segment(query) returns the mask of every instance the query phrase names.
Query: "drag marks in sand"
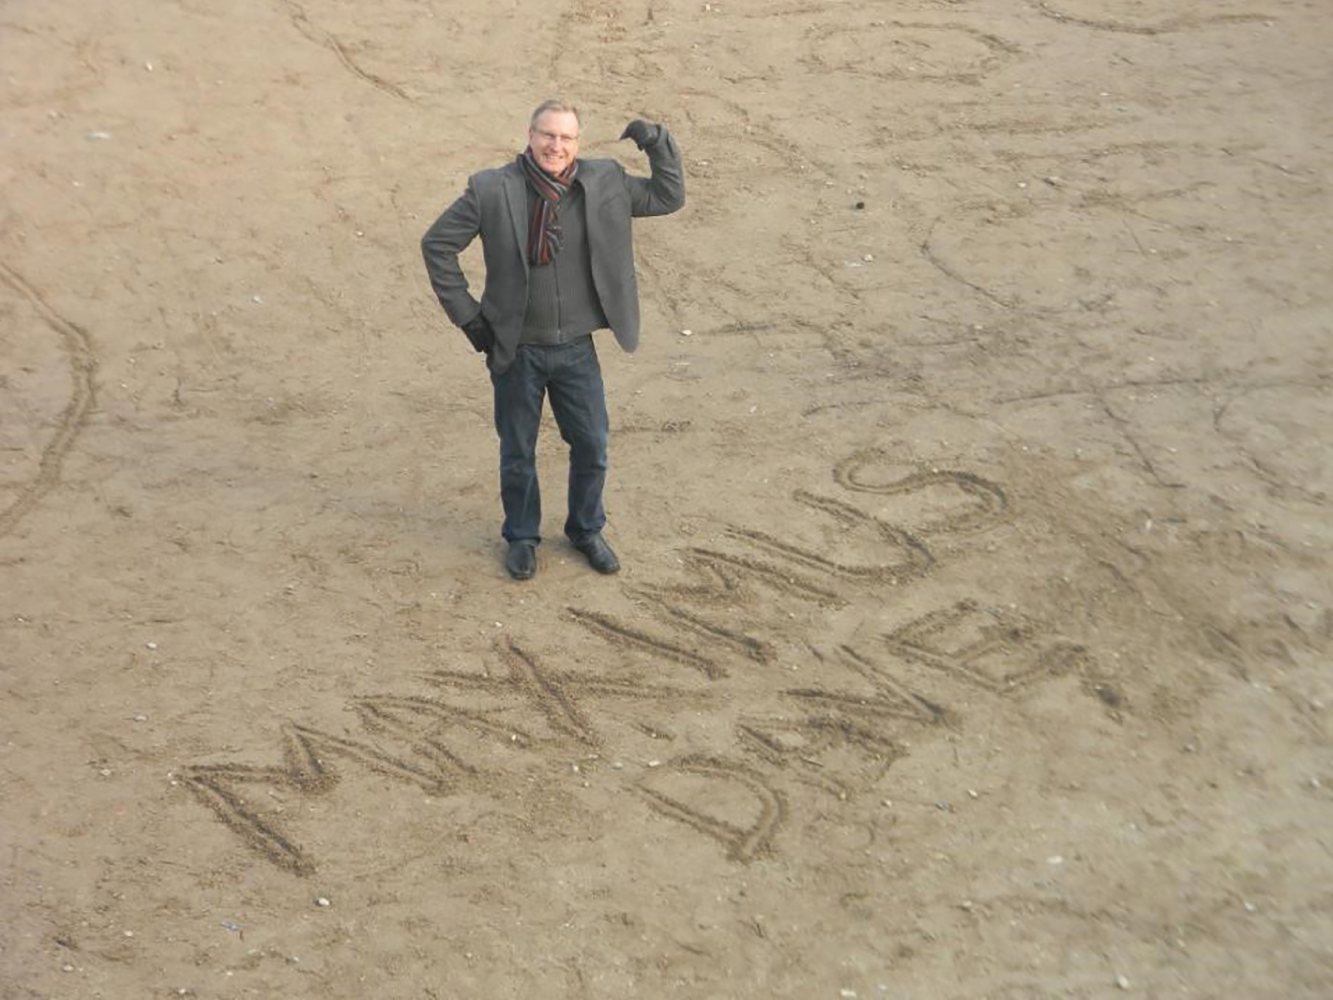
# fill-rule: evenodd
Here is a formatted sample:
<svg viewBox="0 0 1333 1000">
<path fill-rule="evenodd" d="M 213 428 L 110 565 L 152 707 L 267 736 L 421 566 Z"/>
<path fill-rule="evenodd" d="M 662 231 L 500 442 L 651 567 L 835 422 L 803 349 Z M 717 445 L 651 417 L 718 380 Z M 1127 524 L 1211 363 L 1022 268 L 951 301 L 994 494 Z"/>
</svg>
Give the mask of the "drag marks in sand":
<svg viewBox="0 0 1333 1000">
<path fill-rule="evenodd" d="M 944 82 L 976 85 L 1003 62 L 1013 58 L 1022 51 L 1013 42 L 966 25 L 873 21 L 865 25 L 825 25 L 812 30 L 810 62 L 813 70 L 820 73 L 842 73 L 885 81 Z"/>
<path fill-rule="evenodd" d="M 1272 21 L 1273 15 L 1239 9 L 1228 13 L 1227 7 L 1240 7 L 1234 3 L 1217 3 L 1213 5 L 1216 12 L 1206 16 L 1179 16 L 1148 23 L 1135 16 L 1142 12 L 1144 4 L 1122 0 L 1062 0 L 1059 4 L 1040 2 L 1037 6 L 1039 13 L 1058 22 L 1099 31 L 1150 36 L 1191 30 L 1210 25 L 1241 24 Z M 1118 9 L 1124 9 L 1126 17 L 1115 16 Z"/>
<path fill-rule="evenodd" d="M 312 796 L 331 794 L 342 777 L 335 765 L 349 765 L 438 796 L 489 793 L 545 767 L 568 769 L 569 756 L 602 761 L 635 758 L 634 744 L 644 736 L 681 747 L 675 755 L 634 770 L 593 768 L 601 784 L 636 795 L 653 814 L 717 842 L 728 859 L 742 864 L 779 854 L 785 823 L 800 806 L 801 785 L 844 801 L 877 781 L 928 734 L 958 728 L 966 721 L 948 704 L 977 692 L 1010 698 L 1043 681 L 1069 674 L 1089 676 L 1087 651 L 1033 618 L 968 599 L 954 601 L 893 627 L 875 626 L 825 652 L 807 640 L 815 617 L 864 602 L 881 618 L 884 588 L 909 585 L 936 566 L 926 540 L 933 535 L 988 530 L 1011 516 L 1008 496 L 998 484 L 972 473 L 902 465 L 879 451 L 865 449 L 836 464 L 832 478 L 853 497 L 875 496 L 912 522 L 908 530 L 845 500 L 796 489 L 792 501 L 831 522 L 832 537 L 851 537 L 865 561 L 855 561 L 751 529 L 725 524 L 718 546 L 683 552 L 684 580 L 624 585 L 623 592 L 650 623 L 576 605 L 565 612 L 581 633 L 625 655 L 619 672 L 592 674 L 557 667 L 514 638 L 498 641 L 479 671 L 449 668 L 423 674 L 437 696 L 384 693 L 355 697 L 348 704 L 364 731 L 353 738 L 292 721 L 285 725 L 279 763 L 260 766 L 235 761 L 183 767 L 179 778 L 219 820 L 266 860 L 298 876 L 312 873 L 317 862 L 272 807 L 260 806 L 245 791 L 258 786 Z M 694 712 L 728 712 L 739 702 L 751 707 L 727 723 L 725 746 L 692 746 L 689 732 L 673 737 L 687 705 Z M 813 683 L 792 684 L 790 670 L 809 668 Z"/>
<path fill-rule="evenodd" d="M 1057 144 L 1038 154 L 1022 154 L 1024 168 L 1035 181 L 1022 180 L 1016 190 L 971 198 L 928 223 L 919 247 L 922 258 L 949 280 L 1003 309 L 1031 317 L 1114 316 L 1132 313 L 1153 316 L 1226 307 L 1243 294 L 1261 294 L 1274 308 L 1304 302 L 1304 292 L 1285 271 L 1271 265 L 1272 237 L 1260 224 L 1233 210 L 1237 204 L 1263 204 L 1268 217 L 1289 227 L 1292 239 L 1306 239 L 1314 246 L 1322 236 L 1310 222 L 1319 216 L 1321 192 L 1298 172 L 1273 168 L 1238 141 L 1236 147 L 1220 151 L 1182 143 L 1156 141 L 1063 149 Z"/>
<path fill-rule="evenodd" d="M 62 315 L 20 274 L 8 265 L 0 262 L 0 283 L 28 302 L 49 328 L 59 336 L 70 365 L 72 388 L 69 400 L 57 420 L 55 432 L 43 450 L 35 476 L 19 488 L 17 498 L 0 512 L 0 538 L 9 533 L 59 482 L 62 464 L 87 422 L 95 403 L 95 382 L 96 361 L 88 332 Z"/>
<path fill-rule="evenodd" d="M 892 466 L 892 458 L 877 450 L 862 450 L 841 461 L 834 469 L 834 479 L 849 491 L 929 501 L 932 510 L 944 512 L 925 517 L 913 526 L 919 535 L 953 532 L 972 532 L 994 526 L 1004 519 L 1009 509 L 1008 495 L 998 485 L 972 473 L 934 468 L 915 469 L 892 479 L 881 480 L 873 474 L 874 467 L 887 468 Z"/>
<path fill-rule="evenodd" d="M 887 649 L 904 660 L 920 663 L 997 694 L 1004 694 L 1036 681 L 1075 671 L 1082 666 L 1086 652 L 1080 645 L 1059 641 L 1043 642 L 1044 628 L 1032 620 L 998 608 L 982 607 L 972 600 L 963 600 L 949 607 L 934 611 L 902 626 L 885 637 Z"/>
<path fill-rule="evenodd" d="M 748 862 L 757 856 L 772 853 L 774 836 L 785 818 L 787 808 L 783 794 L 772 787 L 762 774 L 744 765 L 700 755 L 689 755 L 676 759 L 663 775 L 650 778 L 639 784 L 636 789 L 654 810 L 720 842 L 726 849 L 728 857 L 735 861 Z M 684 785 L 691 778 L 703 779 L 699 792 L 712 792 L 719 783 L 738 786 L 743 795 L 748 793 L 757 803 L 757 816 L 744 826 L 738 822 L 684 803 L 662 789 L 674 783 Z"/>
<path fill-rule="evenodd" d="M 282 763 L 263 767 L 241 763 L 191 765 L 180 772 L 179 780 L 229 828 L 247 844 L 277 866 L 302 876 L 314 872 L 314 860 L 283 828 L 276 811 L 262 808 L 242 789 L 260 784 L 271 790 L 289 790 L 305 796 L 328 794 L 340 781 L 340 775 L 331 760 L 338 757 L 376 774 L 420 787 L 431 795 L 444 795 L 456 789 L 461 779 L 476 774 L 430 734 L 411 733 L 396 754 L 382 747 L 383 736 L 404 732 L 393 709 L 384 711 L 384 723 L 373 726 L 374 742 L 350 739 L 300 724 L 289 724 L 283 732 Z"/>
<path fill-rule="evenodd" d="M 536 657 L 511 640 L 496 646 L 497 652 L 509 674 L 502 678 L 450 670 L 433 671 L 425 677 L 429 684 L 447 689 L 488 693 L 509 704 L 516 697 L 538 711 L 556 736 L 570 739 L 589 747 L 598 747 L 602 740 L 582 703 L 582 695 L 604 699 L 626 699 L 634 701 L 687 699 L 693 697 L 690 691 L 680 688 L 564 671 L 547 670 Z"/>
<path fill-rule="evenodd" d="M 512 640 L 496 643 L 495 656 L 505 673 L 501 676 L 440 669 L 424 675 L 426 683 L 454 694 L 479 695 L 495 704 L 480 708 L 443 699 L 387 694 L 354 697 L 346 706 L 359 720 L 367 738 L 350 738 L 294 722 L 284 726 L 280 763 L 271 765 L 230 762 L 191 765 L 181 769 L 177 778 L 248 846 L 279 867 L 301 876 L 315 871 L 314 859 L 285 829 L 277 810 L 263 807 L 243 790 L 258 785 L 271 791 L 288 790 L 307 797 L 331 794 L 343 778 L 333 761 L 338 760 L 440 797 L 501 779 L 470 761 L 459 744 L 478 757 L 477 744 L 507 747 L 519 753 L 601 746 L 603 740 L 582 701 L 592 699 L 688 701 L 693 695 L 682 689 L 551 670 Z M 508 718 L 516 712 L 540 715 L 548 731 L 537 734 Z"/>
</svg>

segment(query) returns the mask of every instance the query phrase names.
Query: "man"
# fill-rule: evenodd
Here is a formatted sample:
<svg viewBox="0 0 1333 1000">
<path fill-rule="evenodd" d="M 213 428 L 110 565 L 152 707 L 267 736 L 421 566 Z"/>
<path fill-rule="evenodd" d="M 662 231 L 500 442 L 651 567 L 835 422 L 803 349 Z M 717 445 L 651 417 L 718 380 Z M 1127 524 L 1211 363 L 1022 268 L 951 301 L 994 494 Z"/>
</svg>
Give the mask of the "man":
<svg viewBox="0 0 1333 1000">
<path fill-rule="evenodd" d="M 527 149 L 509 164 L 472 175 L 463 194 L 440 217 L 421 240 L 426 267 L 439 302 L 478 352 L 485 352 L 494 392 L 494 420 L 500 443 L 500 487 L 504 518 L 501 534 L 509 544 L 505 567 L 516 580 L 534 576 L 542 517 L 535 452 L 544 398 L 548 394 L 561 436 L 570 448 L 566 536 L 598 572 L 615 573 L 619 561 L 602 534 L 606 519 L 602 499 L 607 467 L 609 428 L 601 373 L 592 333 L 610 327 L 622 349 L 633 352 L 638 344 L 640 317 L 632 248 L 631 217 L 671 214 L 684 204 L 684 181 L 679 150 L 665 127 L 633 120 L 619 138 L 632 140 L 649 158 L 651 178 L 631 176 L 615 159 L 578 159 L 580 121 L 577 109 L 562 101 L 545 101 L 531 115 Z M 457 256 L 479 234 L 482 238 L 487 280 L 479 303 L 470 293 Z"/>
</svg>

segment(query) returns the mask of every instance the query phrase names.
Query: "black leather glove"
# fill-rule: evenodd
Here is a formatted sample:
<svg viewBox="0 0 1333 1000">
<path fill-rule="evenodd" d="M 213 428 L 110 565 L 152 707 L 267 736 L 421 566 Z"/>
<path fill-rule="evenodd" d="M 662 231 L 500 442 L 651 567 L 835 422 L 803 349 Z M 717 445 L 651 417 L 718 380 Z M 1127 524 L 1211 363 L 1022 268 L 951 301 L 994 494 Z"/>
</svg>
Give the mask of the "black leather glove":
<svg viewBox="0 0 1333 1000">
<path fill-rule="evenodd" d="M 641 151 L 656 143 L 660 137 L 661 131 L 661 125 L 652 124 L 642 119 L 635 119 L 628 124 L 620 137 L 621 140 L 632 139 Z"/>
<path fill-rule="evenodd" d="M 462 329 L 476 351 L 489 354 L 495 339 L 494 331 L 488 321 L 483 314 L 479 313 L 474 319 L 463 325 Z"/>
</svg>

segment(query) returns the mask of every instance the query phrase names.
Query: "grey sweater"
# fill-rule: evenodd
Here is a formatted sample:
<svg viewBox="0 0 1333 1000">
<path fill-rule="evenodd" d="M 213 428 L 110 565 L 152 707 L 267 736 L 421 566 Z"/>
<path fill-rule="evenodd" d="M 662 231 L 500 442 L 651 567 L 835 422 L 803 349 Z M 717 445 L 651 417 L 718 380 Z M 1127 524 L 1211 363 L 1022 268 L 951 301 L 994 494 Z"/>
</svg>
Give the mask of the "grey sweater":
<svg viewBox="0 0 1333 1000">
<path fill-rule="evenodd" d="M 556 211 L 562 234 L 562 246 L 547 266 L 530 266 L 527 303 L 519 342 L 528 344 L 555 344 L 566 343 L 609 325 L 601 306 L 593 280 L 586 222 L 586 201 L 582 186 L 576 179 Z M 528 185 L 527 200 L 529 219 L 535 207 L 536 193 Z"/>
</svg>

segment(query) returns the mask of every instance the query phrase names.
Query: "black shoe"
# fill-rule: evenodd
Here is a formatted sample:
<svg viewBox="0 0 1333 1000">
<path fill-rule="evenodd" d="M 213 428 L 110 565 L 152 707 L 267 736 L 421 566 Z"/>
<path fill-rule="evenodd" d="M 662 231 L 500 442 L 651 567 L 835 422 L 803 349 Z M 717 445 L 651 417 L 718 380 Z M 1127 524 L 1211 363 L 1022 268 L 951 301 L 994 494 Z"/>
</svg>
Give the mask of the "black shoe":
<svg viewBox="0 0 1333 1000">
<path fill-rule="evenodd" d="M 523 580 L 532 578 L 536 571 L 536 544 L 526 540 L 519 540 L 510 543 L 505 562 L 506 568 L 510 576 L 515 579 Z"/>
<path fill-rule="evenodd" d="M 590 565 L 598 572 L 604 574 L 613 574 L 619 571 L 620 564 L 615 554 L 599 532 L 587 537 L 580 542 L 574 543 L 574 547 L 586 556 Z"/>
</svg>

